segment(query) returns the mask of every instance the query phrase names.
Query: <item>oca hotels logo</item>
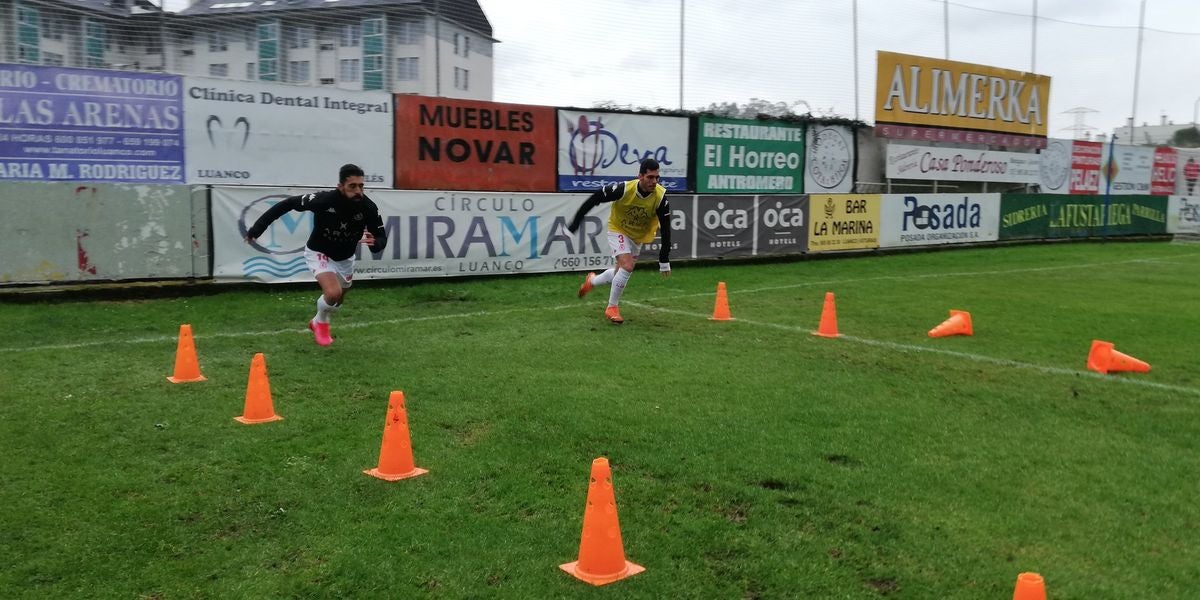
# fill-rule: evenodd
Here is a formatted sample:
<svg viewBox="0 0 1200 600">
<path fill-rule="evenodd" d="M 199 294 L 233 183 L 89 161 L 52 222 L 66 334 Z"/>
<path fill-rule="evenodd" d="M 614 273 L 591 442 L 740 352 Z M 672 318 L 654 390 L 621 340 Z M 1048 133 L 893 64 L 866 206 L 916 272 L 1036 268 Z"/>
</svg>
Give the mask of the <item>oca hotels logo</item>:
<svg viewBox="0 0 1200 600">
<path fill-rule="evenodd" d="M 922 230 L 962 229 L 981 227 L 982 219 L 982 208 L 980 203 L 971 201 L 969 197 L 964 196 L 961 202 L 934 203 L 922 204 L 918 198 L 913 196 L 904 196 L 905 210 L 902 223 L 902 230 L 907 232 L 911 229 Z"/>
</svg>

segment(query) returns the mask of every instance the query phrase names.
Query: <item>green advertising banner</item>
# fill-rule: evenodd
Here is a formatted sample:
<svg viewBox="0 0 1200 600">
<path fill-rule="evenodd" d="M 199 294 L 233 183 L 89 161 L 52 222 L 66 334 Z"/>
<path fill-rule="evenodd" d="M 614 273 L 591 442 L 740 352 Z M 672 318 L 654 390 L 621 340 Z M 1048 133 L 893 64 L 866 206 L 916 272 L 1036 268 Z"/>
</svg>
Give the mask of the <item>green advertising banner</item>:
<svg viewBox="0 0 1200 600">
<path fill-rule="evenodd" d="M 804 125 L 778 121 L 742 120 L 702 117 L 698 120 L 696 170 L 696 191 L 705 194 L 731 194 L 764 193 L 797 194 L 802 192 L 805 150 Z"/>
<path fill-rule="evenodd" d="M 1107 204 L 1107 223 L 1105 218 L 1106 202 L 1104 196 L 1057 195 L 1047 194 L 1003 194 L 1001 202 L 999 240 L 1030 239 L 1165 234 L 1167 198 L 1162 196 L 1111 196 Z"/>
</svg>

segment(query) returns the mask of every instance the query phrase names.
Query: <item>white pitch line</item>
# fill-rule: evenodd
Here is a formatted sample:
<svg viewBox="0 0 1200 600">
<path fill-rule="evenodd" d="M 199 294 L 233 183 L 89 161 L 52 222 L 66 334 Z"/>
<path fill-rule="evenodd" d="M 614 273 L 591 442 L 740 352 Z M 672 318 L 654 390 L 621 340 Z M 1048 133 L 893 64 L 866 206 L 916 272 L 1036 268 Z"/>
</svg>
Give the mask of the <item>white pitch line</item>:
<svg viewBox="0 0 1200 600">
<path fill-rule="evenodd" d="M 906 276 L 881 276 L 857 279 L 803 282 L 794 284 L 737 290 L 728 292 L 741 294 L 790 289 L 804 287 L 888 280 L 910 280 L 914 279 L 996 275 L 1049 271 L 1150 262 L 1171 262 L 1175 257 L 1167 257 L 1096 263 L 1078 263 L 1062 266 L 968 272 L 935 273 Z M 580 306 L 574 303 L 548 307 L 526 307 L 487 311 L 478 311 L 441 315 L 354 322 L 339 324 L 338 329 L 353 329 L 405 323 L 493 316 L 520 312 L 567 309 Z M 0 348 L 0 354 L 5 353 L 82 349 L 117 344 L 139 344 L 173 342 L 177 341 L 177 336 L 155 336 L 149 337 L 35 346 Z M 223 332 L 194 335 L 194 339 L 232 338 L 307 333 L 307 329 L 286 328 L 273 330 L 252 332 Z M 696 297 L 714 296 L 714 291 L 643 299 L 642 303 Z"/>
<path fill-rule="evenodd" d="M 897 350 L 937 354 L 1007 367 L 1037 371 L 1042 373 L 1054 375 L 1085 376 L 1105 383 L 1118 383 L 1190 394 L 1200 396 L 1200 389 L 1185 387 L 1142 380 L 1108 376 L 1086 370 L 1079 370 L 1054 367 L 957 351 L 878 340 L 842 334 L 837 339 L 867 345 Z M 738 317 L 733 322 L 808 334 L 811 330 L 800 327 L 745 319 Z M 709 315 L 687 311 L 666 308 L 626 301 L 625 304 L 653 311 L 707 319 Z"/>
<path fill-rule="evenodd" d="M 930 273 L 903 276 L 891 275 L 854 279 L 815 281 L 809 281 L 792 284 L 737 290 L 729 290 L 728 294 L 744 294 L 784 290 L 806 287 L 821 286 L 892 280 L 907 281 L 922 279 L 934 279 L 956 277 L 968 277 L 1015 274 L 1078 269 L 1082 267 L 1100 267 L 1127 264 L 1155 262 L 1174 262 L 1176 257 L 1136 259 L 1121 261 L 1090 263 L 1079 263 L 1058 266 L 1021 268 L 989 271 Z M 700 293 L 643 299 L 642 301 L 656 301 L 693 297 L 714 296 L 713 292 Z"/>
</svg>

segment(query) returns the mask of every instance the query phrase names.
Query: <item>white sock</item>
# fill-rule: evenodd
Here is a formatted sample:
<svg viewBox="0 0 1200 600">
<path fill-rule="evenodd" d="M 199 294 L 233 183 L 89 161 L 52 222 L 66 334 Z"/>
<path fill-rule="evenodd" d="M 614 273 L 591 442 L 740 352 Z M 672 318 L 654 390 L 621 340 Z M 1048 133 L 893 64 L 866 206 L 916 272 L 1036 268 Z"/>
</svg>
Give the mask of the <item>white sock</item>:
<svg viewBox="0 0 1200 600">
<path fill-rule="evenodd" d="M 592 285 L 606 285 L 612 282 L 617 270 L 615 266 L 595 276 L 592 281 Z"/>
<path fill-rule="evenodd" d="M 619 305 L 620 298 L 632 273 L 623 269 L 618 269 L 615 275 L 612 279 L 612 285 L 608 305 L 615 306 Z"/>
<path fill-rule="evenodd" d="M 313 320 L 319 323 L 330 323 L 330 316 L 340 308 L 341 304 L 331 305 L 327 303 L 323 295 L 318 297 L 317 304 L 317 313 Z"/>
</svg>

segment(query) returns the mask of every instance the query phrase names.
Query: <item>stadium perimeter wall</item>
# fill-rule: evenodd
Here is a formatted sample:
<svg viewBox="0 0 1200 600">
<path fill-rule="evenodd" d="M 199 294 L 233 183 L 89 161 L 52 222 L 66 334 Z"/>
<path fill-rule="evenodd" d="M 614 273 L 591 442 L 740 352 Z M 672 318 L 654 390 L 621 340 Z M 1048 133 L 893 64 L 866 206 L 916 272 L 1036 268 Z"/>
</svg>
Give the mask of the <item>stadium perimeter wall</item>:
<svg viewBox="0 0 1200 600">
<path fill-rule="evenodd" d="M 319 188 L 0 182 L 0 197 L 19 198 L 23 204 L 0 225 L 0 285 L 156 280 L 253 281 L 270 283 L 309 280 L 300 252 L 312 226 L 309 213 L 291 213 L 275 222 L 254 246 L 243 242 L 244 232 L 271 204 L 289 195 Z M 1200 234 L 1200 197 L 1114 196 L 1109 198 L 1043 194 L 811 194 L 712 195 L 671 194 L 672 261 L 787 256 L 816 253 L 1074 238 Z M 358 260 L 358 279 L 417 278 L 595 270 L 612 264 L 605 238 L 606 207 L 595 209 L 579 232 L 571 235 L 565 228 L 585 196 L 581 193 L 507 193 L 377 190 L 370 195 L 380 206 L 390 238 L 388 249 L 376 256 L 364 251 Z M 655 259 L 658 239 L 643 250 L 643 259 Z"/>
</svg>

